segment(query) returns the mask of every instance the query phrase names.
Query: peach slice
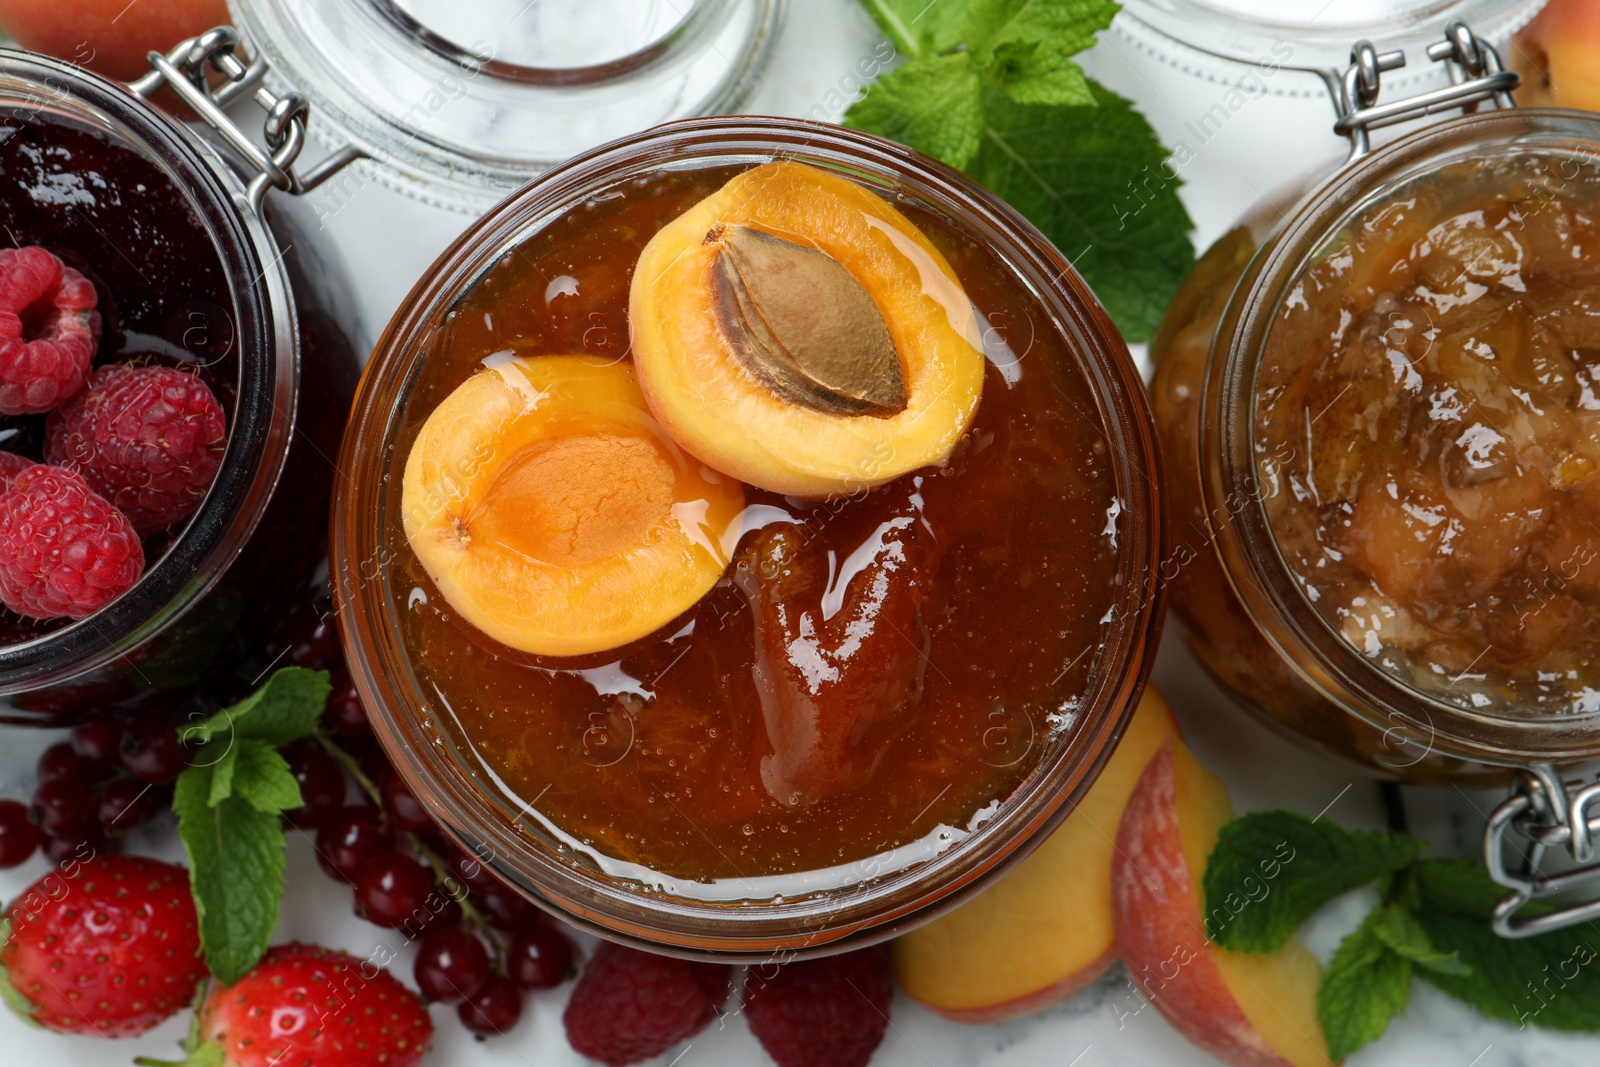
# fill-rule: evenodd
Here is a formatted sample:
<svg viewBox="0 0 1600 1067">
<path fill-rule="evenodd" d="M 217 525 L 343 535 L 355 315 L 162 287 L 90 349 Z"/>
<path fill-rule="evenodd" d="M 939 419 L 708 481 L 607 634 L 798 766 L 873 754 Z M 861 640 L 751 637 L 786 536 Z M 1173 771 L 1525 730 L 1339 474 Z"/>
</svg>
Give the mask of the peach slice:
<svg viewBox="0 0 1600 1067">
<path fill-rule="evenodd" d="M 1523 81 L 1516 93 L 1517 103 L 1527 106 L 1572 108 L 1593 111 L 1600 110 L 1600 64 L 1595 63 L 1600 50 L 1600 3 L 1595 0 L 1551 0 L 1529 24 L 1517 34 L 1509 51 L 1509 66 L 1522 75 Z"/>
<path fill-rule="evenodd" d="M 940 1015 L 959 1022 L 988 1023 L 1030 1014 L 1069 998 L 1096 980 L 1118 958 L 1111 912 L 1111 868 L 1117 823 L 1149 758 L 1178 729 L 1165 699 L 1149 686 L 1116 749 L 1087 794 L 1052 836 L 1000 881 L 959 908 L 897 939 L 892 945 L 898 980 L 909 995 Z"/>
<path fill-rule="evenodd" d="M 428 417 L 409 453 L 403 479 L 401 512 L 409 544 L 453 608 L 469 623 L 505 646 L 541 655 L 570 656 L 609 650 L 646 636 L 695 605 L 721 576 L 727 564 L 744 500 L 742 485 L 707 469 L 679 449 L 651 416 L 628 365 L 573 356 L 518 358 L 501 354 L 450 394 Z"/>
<path fill-rule="evenodd" d="M 632 353 L 650 409 L 674 437 L 706 464 L 763 489 L 810 498 L 858 491 L 946 459 L 974 417 L 986 372 L 976 314 L 949 264 L 912 222 L 883 198 L 844 178 L 805 164 L 778 161 L 743 172 L 659 231 L 641 253 L 630 287 Z"/>
<path fill-rule="evenodd" d="M 1296 939 L 1271 954 L 1234 953 L 1211 944 L 1204 934 L 1201 876 L 1220 829 L 1233 815 L 1224 783 L 1201 766 L 1179 738 L 1171 738 L 1160 748 L 1145 770 L 1121 819 L 1112 871 L 1112 910 L 1119 948 L 1132 979 L 1155 1007 L 1193 1043 L 1225 1062 L 1242 1067 L 1327 1067 L 1331 1062 L 1314 1006 L 1322 968 L 1316 958 Z"/>
</svg>

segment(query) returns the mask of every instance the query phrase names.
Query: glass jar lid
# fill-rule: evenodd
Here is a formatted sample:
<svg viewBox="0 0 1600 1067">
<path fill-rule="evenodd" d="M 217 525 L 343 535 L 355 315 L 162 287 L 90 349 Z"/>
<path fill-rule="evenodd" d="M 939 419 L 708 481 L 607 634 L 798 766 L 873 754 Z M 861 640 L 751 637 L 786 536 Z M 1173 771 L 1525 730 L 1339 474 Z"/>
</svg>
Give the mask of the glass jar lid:
<svg viewBox="0 0 1600 1067">
<path fill-rule="evenodd" d="M 1439 39 L 1449 22 L 1465 20 L 1477 35 L 1497 45 L 1530 21 L 1545 0 L 1210 0 L 1126 0 L 1113 28 L 1121 35 L 1170 64 L 1210 80 L 1231 84 L 1242 83 L 1259 68 L 1298 70 L 1323 75 L 1344 70 L 1356 41 L 1370 40 L 1381 51 L 1419 49 Z M 1321 95 L 1323 86 L 1309 79 L 1263 79 L 1269 91 L 1278 95 Z M 1396 84 L 1439 76 L 1428 64 L 1416 64 L 1387 76 Z"/>
<path fill-rule="evenodd" d="M 733 110 L 755 85 L 783 17 L 786 0 L 519 0 L 347 0 L 234 0 L 235 19 L 271 68 L 270 82 L 303 93 L 313 108 L 312 134 L 328 144 L 354 144 L 371 158 L 365 166 L 383 181 L 425 200 L 463 210 L 480 211 L 556 163 L 602 143 L 668 120 Z"/>
</svg>

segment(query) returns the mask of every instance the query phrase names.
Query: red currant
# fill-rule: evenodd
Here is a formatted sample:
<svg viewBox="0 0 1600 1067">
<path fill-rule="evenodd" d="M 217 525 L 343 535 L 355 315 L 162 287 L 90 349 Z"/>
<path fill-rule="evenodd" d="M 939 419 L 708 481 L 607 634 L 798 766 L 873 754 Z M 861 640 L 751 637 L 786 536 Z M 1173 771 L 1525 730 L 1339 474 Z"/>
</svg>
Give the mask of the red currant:
<svg viewBox="0 0 1600 1067">
<path fill-rule="evenodd" d="M 40 840 L 40 851 L 55 864 L 61 865 L 71 861 L 83 862 L 107 850 L 107 844 L 103 832 L 97 823 L 90 822 L 83 831 L 70 835 L 43 835 Z"/>
<path fill-rule="evenodd" d="M 317 670 L 332 670 L 341 666 L 343 661 L 335 618 L 326 601 L 313 605 L 290 623 L 284 634 L 285 643 L 288 647 L 282 658 L 283 663 Z"/>
<path fill-rule="evenodd" d="M 33 795 L 32 816 L 44 833 L 54 837 L 71 837 L 80 833 L 88 827 L 95 813 L 95 802 L 89 787 L 76 778 L 55 778 L 41 782 Z"/>
<path fill-rule="evenodd" d="M 375 857 L 362 866 L 355 881 L 357 913 L 379 926 L 393 929 L 426 919 L 428 898 L 433 889 L 433 880 L 428 870 L 410 856 L 388 851 Z"/>
<path fill-rule="evenodd" d="M 383 824 L 379 812 L 370 806 L 349 806 L 333 814 L 318 829 L 316 844 L 319 864 L 331 878 L 354 882 L 357 874 L 368 861 L 381 854 L 392 850 L 394 843 L 392 831 Z"/>
<path fill-rule="evenodd" d="M 380 790 L 384 809 L 393 825 L 402 830 L 414 833 L 428 833 L 437 830 L 436 824 L 397 774 L 391 773 L 384 780 Z"/>
<path fill-rule="evenodd" d="M 147 821 L 155 810 L 155 786 L 134 780 L 123 779 L 109 783 L 100 790 L 97 797 L 97 819 L 107 831 L 124 832 Z"/>
<path fill-rule="evenodd" d="M 346 785 L 342 769 L 334 758 L 314 743 L 303 741 L 292 746 L 283 753 L 300 788 L 303 806 L 285 813 L 291 824 L 302 829 L 314 829 L 322 825 L 343 807 Z"/>
<path fill-rule="evenodd" d="M 538 912 L 528 901 L 511 888 L 491 877 L 486 884 L 472 892 L 472 900 L 493 926 L 506 931 L 516 931 L 537 920 Z"/>
<path fill-rule="evenodd" d="M 38 826 L 30 819 L 27 807 L 17 800 L 0 800 L 0 869 L 7 869 L 18 866 L 31 857 L 37 847 L 40 837 Z"/>
<path fill-rule="evenodd" d="M 72 730 L 71 745 L 79 757 L 83 760 L 108 766 L 116 764 L 120 759 L 120 747 L 123 731 L 123 724 L 117 720 L 106 721 L 81 725 Z"/>
<path fill-rule="evenodd" d="M 427 935 L 420 944 L 414 966 L 414 977 L 422 995 L 432 1001 L 445 1004 L 457 1004 L 478 990 L 492 975 L 490 956 L 484 943 L 475 935 L 458 927 L 439 929 Z"/>
<path fill-rule="evenodd" d="M 358 736 L 370 733 L 370 724 L 365 708 L 348 673 L 342 673 L 334 678 L 333 689 L 326 706 L 323 717 L 326 724 L 340 734 Z"/>
<path fill-rule="evenodd" d="M 562 983 L 572 973 L 573 949 L 571 941 L 559 930 L 547 923 L 537 922 L 528 925 L 516 933 L 512 940 L 505 966 L 507 975 L 521 987 L 528 990 L 552 988 Z"/>
<path fill-rule="evenodd" d="M 59 779 L 67 779 L 82 781 L 86 778 L 83 763 L 69 741 L 62 741 L 49 746 L 40 756 L 36 765 L 36 777 L 38 784 Z"/>
<path fill-rule="evenodd" d="M 142 781 L 154 783 L 172 782 L 188 766 L 189 751 L 178 739 L 177 729 L 170 716 L 163 712 L 154 712 L 142 715 L 129 724 L 123 735 L 120 747 L 121 760 L 127 770 Z"/>
<path fill-rule="evenodd" d="M 485 1037 L 499 1036 L 514 1028 L 520 1019 L 523 1008 L 523 993 L 513 981 L 503 977 L 493 977 L 458 1006 L 458 1015 L 463 1026 L 472 1033 Z"/>
</svg>

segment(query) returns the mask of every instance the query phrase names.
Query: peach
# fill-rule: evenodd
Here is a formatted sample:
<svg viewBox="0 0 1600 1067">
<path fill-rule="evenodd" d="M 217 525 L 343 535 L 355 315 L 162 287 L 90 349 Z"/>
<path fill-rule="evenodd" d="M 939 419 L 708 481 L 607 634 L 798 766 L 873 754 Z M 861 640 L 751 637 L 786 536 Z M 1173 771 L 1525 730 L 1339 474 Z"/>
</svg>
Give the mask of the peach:
<svg viewBox="0 0 1600 1067">
<path fill-rule="evenodd" d="M 1525 106 L 1548 106 L 1600 111 L 1600 24 L 1600 0 L 1550 0 L 1537 17 L 1514 38 L 1510 50 L 1509 65 L 1523 76 L 1523 82 L 1516 94 L 1517 102 Z"/>
<path fill-rule="evenodd" d="M 722 575 L 738 531 L 744 487 L 705 468 L 677 448 L 650 415 L 628 365 L 574 356 L 513 357 L 503 354 L 457 388 L 429 414 L 408 455 L 402 485 L 402 518 L 409 545 L 450 604 L 472 626 L 505 645 L 539 655 L 572 656 L 608 650 L 644 637 L 693 607 Z"/>
<path fill-rule="evenodd" d="M 1203 769 L 1179 738 L 1170 738 L 1157 751 L 1138 782 L 1119 826 L 1111 878 L 1112 912 L 1119 948 L 1131 977 L 1151 1003 L 1187 1038 L 1214 1056 L 1237 1067 L 1324 1067 L 1331 1062 L 1316 1014 L 1316 994 L 1322 976 L 1319 961 L 1296 939 L 1271 954 L 1232 953 L 1210 943 L 1204 933 L 1201 876 L 1219 830 L 1233 815 L 1224 783 Z"/>
<path fill-rule="evenodd" d="M 1003 879 L 963 906 L 899 938 L 892 944 L 897 976 L 905 992 L 936 1013 L 958 1022 L 987 1023 L 1033 1013 L 1071 997 L 1097 979 L 1117 958 L 1111 908 L 1111 871 L 1116 825 L 1150 756 L 1178 729 L 1167 704 L 1154 687 L 1148 687 L 1116 749 L 1087 794 L 1051 836 Z"/>
<path fill-rule="evenodd" d="M 147 0 L 131 3 L 126 0 L 0 0 L 0 26 L 23 47 L 72 62 L 116 80 L 133 80 L 149 72 L 147 51 L 165 52 L 179 42 L 231 21 L 225 0 Z"/>
<path fill-rule="evenodd" d="M 633 357 L 649 407 L 676 440 L 711 467 L 772 492 L 811 497 L 857 492 L 946 459 L 975 415 L 986 371 L 975 311 L 949 264 L 913 223 L 887 200 L 850 180 L 806 164 L 778 161 L 743 172 L 659 231 L 642 251 L 631 280 L 629 313 Z"/>
</svg>

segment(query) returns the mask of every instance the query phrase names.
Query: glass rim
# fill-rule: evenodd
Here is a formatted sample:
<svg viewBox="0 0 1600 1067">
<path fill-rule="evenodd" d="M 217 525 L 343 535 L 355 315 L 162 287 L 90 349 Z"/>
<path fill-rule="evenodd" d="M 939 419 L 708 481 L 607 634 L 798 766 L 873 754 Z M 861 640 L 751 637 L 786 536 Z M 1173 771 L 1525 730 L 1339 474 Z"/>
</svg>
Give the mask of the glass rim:
<svg viewBox="0 0 1600 1067">
<path fill-rule="evenodd" d="M 1386 733 L 1398 752 L 1434 752 L 1493 765 L 1514 766 L 1536 761 L 1564 762 L 1600 756 L 1600 714 L 1505 714 L 1451 704 L 1370 663 L 1331 623 L 1304 592 L 1279 548 L 1266 508 L 1256 463 L 1255 403 L 1261 365 L 1275 316 L 1296 280 L 1337 229 L 1362 208 L 1401 185 L 1498 143 L 1513 150 L 1568 146 L 1600 159 L 1600 126 L 1593 115 L 1569 110 L 1514 108 L 1452 118 L 1410 133 L 1339 171 L 1300 202 L 1258 250 L 1231 295 L 1215 337 L 1228 338 L 1226 352 L 1214 351 L 1203 389 L 1200 426 L 1201 486 L 1208 514 L 1226 516 L 1216 539 L 1230 583 L 1268 641 L 1311 686 L 1345 711 Z"/>
<path fill-rule="evenodd" d="M 333 518 L 333 583 L 347 659 L 380 740 L 404 779 L 449 834 L 536 902 L 605 937 L 699 958 L 763 960 L 776 951 L 812 956 L 882 939 L 959 902 L 1024 855 L 1069 813 L 1109 756 L 1142 690 L 1159 636 L 1163 590 L 1155 578 L 1163 539 L 1153 421 L 1136 368 L 1105 313 L 1065 258 L 1012 209 L 943 165 L 870 135 L 805 120 L 732 117 L 669 124 L 606 145 L 537 179 L 469 230 L 424 275 L 389 324 L 364 375 L 340 458 L 341 478 Z M 466 288 L 516 240 L 555 219 L 584 197 L 636 174 L 687 161 L 760 162 L 777 157 L 802 159 L 884 188 L 904 188 L 993 246 L 1061 332 L 1099 406 L 1129 532 L 1118 561 L 1120 626 L 1109 629 L 1085 696 L 1085 718 L 1001 805 L 1001 811 L 953 847 L 910 867 L 811 895 L 735 905 L 655 892 L 563 862 L 503 818 L 426 723 L 431 713 L 416 693 L 394 618 L 394 598 L 378 579 L 387 568 L 377 524 L 391 461 L 398 404 L 420 350 L 418 340 Z"/>
<path fill-rule="evenodd" d="M 0 648 L 0 695 L 14 696 L 93 673 L 173 624 L 211 589 L 245 544 L 266 507 L 284 461 L 293 422 L 299 345 L 293 329 L 293 312 L 277 246 L 261 219 L 246 207 L 243 184 L 212 148 L 183 126 L 116 83 L 62 61 L 27 52 L 0 50 L 0 103 L 22 103 L 37 113 L 53 111 L 140 152 L 167 173 L 212 239 L 230 293 L 239 371 L 228 441 L 219 470 L 195 514 L 132 588 L 96 613 L 38 637 Z"/>
</svg>

